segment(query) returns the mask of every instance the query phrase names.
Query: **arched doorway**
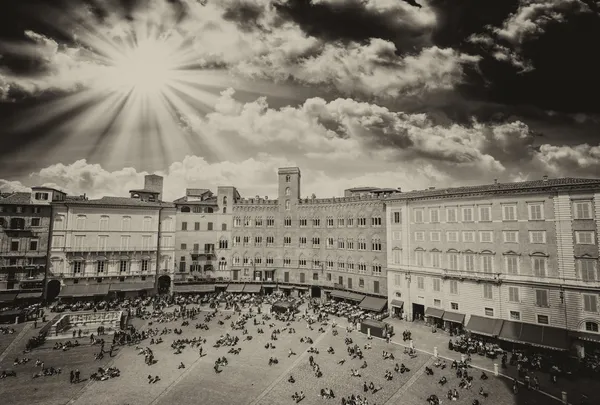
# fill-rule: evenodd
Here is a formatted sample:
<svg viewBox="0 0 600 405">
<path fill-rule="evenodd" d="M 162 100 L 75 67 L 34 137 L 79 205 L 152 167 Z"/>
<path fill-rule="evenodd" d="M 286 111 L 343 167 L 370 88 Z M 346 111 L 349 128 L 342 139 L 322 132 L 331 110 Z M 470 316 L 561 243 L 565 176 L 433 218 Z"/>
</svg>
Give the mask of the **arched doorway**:
<svg viewBox="0 0 600 405">
<path fill-rule="evenodd" d="M 166 294 L 170 292 L 171 282 L 171 277 L 167 275 L 163 275 L 159 277 L 158 282 L 158 293 L 162 294 Z"/>
<path fill-rule="evenodd" d="M 321 298 L 321 288 L 318 286 L 312 286 L 311 289 L 311 297 L 314 298 Z"/>
<path fill-rule="evenodd" d="M 61 288 L 61 284 L 59 280 L 49 280 L 47 284 L 47 301 L 52 301 L 57 298 L 60 292 Z"/>
</svg>

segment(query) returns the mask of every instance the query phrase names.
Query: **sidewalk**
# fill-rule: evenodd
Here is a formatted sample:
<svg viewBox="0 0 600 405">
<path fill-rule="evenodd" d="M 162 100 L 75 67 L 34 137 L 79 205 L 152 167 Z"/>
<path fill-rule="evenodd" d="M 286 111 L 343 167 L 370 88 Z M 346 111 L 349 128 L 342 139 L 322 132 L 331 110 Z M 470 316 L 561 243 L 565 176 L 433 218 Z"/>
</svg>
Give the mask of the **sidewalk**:
<svg viewBox="0 0 600 405">
<path fill-rule="evenodd" d="M 448 345 L 450 337 L 447 333 L 439 330 L 435 333 L 431 333 L 431 328 L 419 322 L 408 322 L 393 318 L 387 318 L 385 322 L 393 325 L 395 334 L 393 343 L 408 346 L 410 341 L 402 342 L 402 332 L 410 329 L 414 348 L 433 354 L 435 346 L 437 347 L 439 356 L 451 359 L 460 360 L 461 354 L 457 352 L 449 350 Z M 540 371 L 533 373 L 539 377 L 540 390 L 560 399 L 563 391 L 567 392 L 569 403 L 579 403 L 582 393 L 589 397 L 589 404 L 600 404 L 600 394 L 595 388 L 596 381 L 582 378 L 571 381 L 560 377 L 557 384 L 551 382 L 550 375 Z M 471 364 L 476 367 L 494 372 L 494 363 L 498 364 L 500 374 L 510 378 L 517 378 L 517 370 L 515 366 L 507 365 L 507 368 L 501 368 L 501 358 L 494 360 L 475 354 L 473 354 Z"/>
</svg>

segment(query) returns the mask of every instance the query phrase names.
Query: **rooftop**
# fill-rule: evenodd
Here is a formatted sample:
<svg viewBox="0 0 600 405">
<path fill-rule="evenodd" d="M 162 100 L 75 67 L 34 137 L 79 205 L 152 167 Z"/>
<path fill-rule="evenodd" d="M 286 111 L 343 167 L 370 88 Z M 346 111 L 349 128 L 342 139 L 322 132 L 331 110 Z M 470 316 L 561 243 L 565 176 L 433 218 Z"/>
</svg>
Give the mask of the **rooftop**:
<svg viewBox="0 0 600 405">
<path fill-rule="evenodd" d="M 174 204 L 181 205 L 208 205 L 213 206 L 218 205 L 217 197 L 209 197 L 204 200 L 196 200 L 188 201 L 186 196 L 177 199 L 173 201 Z"/>
<path fill-rule="evenodd" d="M 147 193 L 156 194 L 160 194 L 160 192 L 155 190 L 145 189 L 136 189 L 128 191 L 131 193 Z"/>
<path fill-rule="evenodd" d="M 478 193 L 490 193 L 511 191 L 556 188 L 573 186 L 592 185 L 596 185 L 600 188 L 600 179 L 580 178 L 557 178 L 555 179 L 544 179 L 520 182 L 500 183 L 449 188 L 435 189 L 417 190 L 408 192 L 396 193 L 388 197 L 387 200 L 400 200 L 416 198 L 429 198 L 456 195 Z"/>
<path fill-rule="evenodd" d="M 158 208 L 165 207 L 163 208 L 175 207 L 175 205 L 171 203 L 165 202 L 148 202 L 137 199 L 126 197 L 108 197 L 106 196 L 99 199 L 87 200 L 82 199 L 78 200 L 73 200 L 67 201 L 71 204 L 97 206 L 105 205 L 124 206 L 139 207 Z"/>
<path fill-rule="evenodd" d="M 186 191 L 186 196 L 192 196 L 199 197 L 205 194 L 210 192 L 210 190 L 209 189 L 195 188 L 187 188 Z"/>
<path fill-rule="evenodd" d="M 0 197 L 0 204 L 9 204 L 22 205 L 31 204 L 31 193 L 27 192 L 15 192 L 8 194 L 2 194 Z"/>
</svg>

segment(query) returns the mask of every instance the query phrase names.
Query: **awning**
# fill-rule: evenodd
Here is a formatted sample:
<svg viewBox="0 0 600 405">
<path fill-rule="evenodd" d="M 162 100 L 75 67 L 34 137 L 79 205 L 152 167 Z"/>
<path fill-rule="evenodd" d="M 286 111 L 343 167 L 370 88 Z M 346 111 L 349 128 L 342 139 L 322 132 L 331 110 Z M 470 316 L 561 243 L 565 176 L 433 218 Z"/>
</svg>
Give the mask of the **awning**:
<svg viewBox="0 0 600 405">
<path fill-rule="evenodd" d="M 573 338 L 585 341 L 600 343 L 600 335 L 599 333 L 595 333 L 580 331 L 570 331 L 569 333 Z"/>
<path fill-rule="evenodd" d="M 345 291 L 338 290 L 334 290 L 330 292 L 330 297 L 335 298 L 343 299 L 347 299 L 348 295 L 349 294 Z"/>
<path fill-rule="evenodd" d="M 470 319 L 466 326 L 466 330 L 470 331 L 472 333 L 490 337 L 495 337 L 499 335 L 504 321 L 500 319 L 490 318 L 475 315 L 471 315 Z"/>
<path fill-rule="evenodd" d="M 174 292 L 181 293 L 198 293 L 215 292 L 215 284 L 175 284 L 174 287 Z"/>
<path fill-rule="evenodd" d="M 20 291 L 18 294 L 17 299 L 38 299 L 42 297 L 43 293 L 44 292 L 38 291 L 32 291 L 34 292 L 28 291 Z"/>
<path fill-rule="evenodd" d="M 430 317 L 432 317 L 442 319 L 444 312 L 444 310 L 436 308 L 430 307 L 428 307 L 425 311 L 424 315 Z"/>
<path fill-rule="evenodd" d="M 76 284 L 72 285 L 67 285 L 62 288 L 59 294 L 59 297 L 71 297 L 75 298 L 82 297 L 103 296 L 108 294 L 110 286 L 109 284 Z"/>
<path fill-rule="evenodd" d="M 293 286 L 287 285 L 280 285 L 279 288 L 284 289 L 293 289 Z"/>
<path fill-rule="evenodd" d="M 0 291 L 0 303 L 9 303 L 14 301 L 18 294 L 18 291 Z"/>
<path fill-rule="evenodd" d="M 229 285 L 226 283 L 216 283 L 215 286 L 215 288 L 225 288 Z"/>
<path fill-rule="evenodd" d="M 403 308 L 404 302 L 400 300 L 392 300 L 391 302 L 391 306 L 394 307 Z"/>
<path fill-rule="evenodd" d="M 229 292 L 242 292 L 244 288 L 244 284 L 229 284 L 226 291 Z"/>
<path fill-rule="evenodd" d="M 307 286 L 294 286 L 295 289 L 302 290 L 308 290 L 309 287 Z"/>
<path fill-rule="evenodd" d="M 383 298 L 379 298 L 367 296 L 360 302 L 359 307 L 366 310 L 377 312 L 382 312 L 387 303 L 387 299 Z"/>
<path fill-rule="evenodd" d="M 263 284 L 263 287 L 266 288 L 276 288 L 276 284 Z"/>
<path fill-rule="evenodd" d="M 154 282 L 150 281 L 146 281 L 142 282 L 128 282 L 114 283 L 110 284 L 110 288 L 109 291 L 132 292 L 136 291 L 140 291 L 154 288 Z"/>
<path fill-rule="evenodd" d="M 261 289 L 261 285 L 259 284 L 246 284 L 243 289 L 243 292 L 246 293 L 251 293 L 255 294 L 256 293 L 260 293 Z"/>
<path fill-rule="evenodd" d="M 568 350 L 567 330 L 540 325 L 524 323 L 512 321 L 504 321 L 501 331 L 498 337 L 503 340 L 515 343 L 524 344 L 555 350 Z"/>
<path fill-rule="evenodd" d="M 465 318 L 465 314 L 455 312 L 445 311 L 442 318 L 445 321 L 463 324 Z"/>
<path fill-rule="evenodd" d="M 360 294 L 352 292 L 347 292 L 347 299 L 354 301 L 361 302 L 365 297 L 365 295 Z"/>
</svg>

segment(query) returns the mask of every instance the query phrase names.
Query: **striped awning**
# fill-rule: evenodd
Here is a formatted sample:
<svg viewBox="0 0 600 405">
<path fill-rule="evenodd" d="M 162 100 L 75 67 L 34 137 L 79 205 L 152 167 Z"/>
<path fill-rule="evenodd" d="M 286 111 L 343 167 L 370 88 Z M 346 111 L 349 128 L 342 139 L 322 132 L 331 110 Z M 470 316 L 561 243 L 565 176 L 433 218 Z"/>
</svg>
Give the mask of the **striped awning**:
<svg viewBox="0 0 600 405">
<path fill-rule="evenodd" d="M 79 284 L 67 285 L 62 288 L 58 296 L 62 298 L 65 297 L 79 298 L 88 297 L 99 296 L 103 296 L 108 294 L 110 288 L 110 284 L 103 284 Z"/>
</svg>

